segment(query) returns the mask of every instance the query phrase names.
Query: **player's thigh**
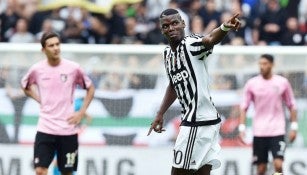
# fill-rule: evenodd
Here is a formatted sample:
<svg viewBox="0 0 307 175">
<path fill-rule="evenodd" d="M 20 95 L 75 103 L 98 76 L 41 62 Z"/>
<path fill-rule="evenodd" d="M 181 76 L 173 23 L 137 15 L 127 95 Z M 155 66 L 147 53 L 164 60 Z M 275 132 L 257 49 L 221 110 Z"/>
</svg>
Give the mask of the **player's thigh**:
<svg viewBox="0 0 307 175">
<path fill-rule="evenodd" d="M 265 137 L 254 137 L 253 142 L 253 162 L 254 164 L 267 163 L 268 161 L 269 143 L 269 139 Z"/>
<path fill-rule="evenodd" d="M 269 144 L 269 139 L 266 137 L 254 137 L 253 144 L 253 163 L 256 164 L 266 163 L 268 162 Z"/>
<path fill-rule="evenodd" d="M 195 170 L 190 170 L 179 168 L 172 167 L 171 174 L 172 175 L 194 175 L 193 172 L 194 174 Z"/>
<path fill-rule="evenodd" d="M 58 136 L 57 141 L 57 161 L 59 170 L 63 173 L 67 173 L 78 170 L 77 169 L 78 161 L 78 137 L 76 133 L 75 135 L 65 136 Z"/>
<path fill-rule="evenodd" d="M 283 160 L 284 158 L 284 156 L 286 148 L 286 143 L 284 137 L 284 135 L 279 135 L 281 136 L 276 136 L 271 138 L 270 145 L 270 149 L 272 153 L 273 158 L 275 159 L 279 159 Z"/>
<path fill-rule="evenodd" d="M 194 175 L 210 175 L 210 173 L 212 169 L 212 165 L 205 165 L 201 167 L 198 171 L 193 174 Z"/>
<path fill-rule="evenodd" d="M 220 147 L 218 143 L 218 139 L 219 125 L 211 125 L 209 126 L 201 126 L 195 127 L 181 126 L 174 148 L 173 167 L 179 169 L 192 170 L 196 171 L 206 164 L 212 164 L 216 168 L 220 166 L 220 161 L 216 158 L 220 150 Z"/>
<path fill-rule="evenodd" d="M 39 167 L 48 168 L 52 161 L 54 157 L 55 151 L 55 136 L 53 135 L 37 132 L 36 134 L 34 146 L 34 166 L 35 168 Z"/>
</svg>

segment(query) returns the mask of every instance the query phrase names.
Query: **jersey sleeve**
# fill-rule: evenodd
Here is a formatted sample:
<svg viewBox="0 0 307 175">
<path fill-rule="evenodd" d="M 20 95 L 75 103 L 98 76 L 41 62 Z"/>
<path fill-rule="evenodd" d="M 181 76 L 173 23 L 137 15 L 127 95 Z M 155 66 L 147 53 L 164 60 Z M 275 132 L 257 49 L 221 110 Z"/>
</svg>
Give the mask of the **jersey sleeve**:
<svg viewBox="0 0 307 175">
<path fill-rule="evenodd" d="M 186 38 L 186 46 L 187 48 L 190 52 L 193 57 L 199 60 L 203 60 L 207 58 L 212 52 L 213 51 L 213 47 L 205 47 L 205 46 L 202 42 L 202 38 L 204 37 L 197 35 L 194 34 Z"/>
<path fill-rule="evenodd" d="M 36 84 L 36 78 L 35 69 L 32 67 L 31 67 L 26 74 L 22 77 L 21 82 L 21 86 L 23 89 L 27 89 L 29 87 L 33 84 Z"/>
<path fill-rule="evenodd" d="M 80 66 L 77 68 L 77 72 L 76 81 L 75 79 L 76 84 L 80 86 L 80 87 L 84 89 L 88 89 L 91 86 L 92 82 L 92 81 Z"/>
</svg>

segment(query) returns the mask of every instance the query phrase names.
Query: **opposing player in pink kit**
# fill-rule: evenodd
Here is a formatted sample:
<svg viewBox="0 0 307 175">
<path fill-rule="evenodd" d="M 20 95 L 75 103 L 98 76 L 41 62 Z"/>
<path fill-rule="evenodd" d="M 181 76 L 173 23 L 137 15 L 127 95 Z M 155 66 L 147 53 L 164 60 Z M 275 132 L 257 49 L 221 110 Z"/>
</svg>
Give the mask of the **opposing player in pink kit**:
<svg viewBox="0 0 307 175">
<path fill-rule="evenodd" d="M 40 105 L 40 111 L 34 147 L 34 165 L 36 175 L 47 175 L 49 166 L 56 152 L 58 165 L 62 175 L 72 175 L 73 171 L 77 171 L 78 157 L 78 138 L 77 134 L 78 130 L 77 124 L 79 124 L 93 98 L 95 89 L 92 82 L 77 63 L 61 58 L 60 53 L 60 37 L 55 33 L 49 32 L 51 33 L 44 33 L 41 39 L 42 50 L 47 58 L 38 62 L 31 67 L 22 79 L 21 84 L 25 94 L 37 101 Z M 82 107 L 78 112 L 74 112 L 74 92 L 77 85 L 87 90 Z M 32 88 L 34 84 L 37 88 Z"/>
<path fill-rule="evenodd" d="M 247 82 L 244 88 L 243 101 L 241 105 L 241 112 L 239 129 L 241 138 L 243 140 L 245 133 L 246 112 L 252 101 L 254 105 L 255 114 L 253 117 L 253 163 L 257 165 L 257 175 L 263 175 L 266 173 L 268 160 L 268 151 L 272 152 L 274 168 L 276 172 L 281 173 L 283 171 L 282 167 L 286 145 L 285 139 L 286 131 L 286 120 L 283 107 L 283 103 L 287 106 L 290 112 L 290 117 L 291 125 L 290 123 L 289 141 L 292 142 L 295 140 L 298 127 L 297 121 L 295 100 L 291 85 L 287 79 L 279 75 L 273 74 L 272 70 L 274 63 L 274 57 L 269 54 L 264 54 L 259 58 L 260 75 L 253 77 Z"/>
</svg>

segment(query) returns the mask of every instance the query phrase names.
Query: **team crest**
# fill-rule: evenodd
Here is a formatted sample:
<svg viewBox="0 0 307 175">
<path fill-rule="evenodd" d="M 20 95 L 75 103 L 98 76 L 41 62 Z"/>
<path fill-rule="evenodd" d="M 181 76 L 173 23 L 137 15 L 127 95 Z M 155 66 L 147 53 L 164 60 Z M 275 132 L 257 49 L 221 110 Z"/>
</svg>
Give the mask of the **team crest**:
<svg viewBox="0 0 307 175">
<path fill-rule="evenodd" d="M 62 82 L 66 82 L 67 80 L 67 75 L 65 74 L 61 74 L 60 77 Z"/>
</svg>

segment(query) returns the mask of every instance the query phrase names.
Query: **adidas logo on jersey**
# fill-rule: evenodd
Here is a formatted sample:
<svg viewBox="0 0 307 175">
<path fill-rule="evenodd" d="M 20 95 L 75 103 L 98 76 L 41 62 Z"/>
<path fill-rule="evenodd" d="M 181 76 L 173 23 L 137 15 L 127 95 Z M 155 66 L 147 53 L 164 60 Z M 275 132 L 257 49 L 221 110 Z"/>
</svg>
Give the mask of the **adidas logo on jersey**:
<svg viewBox="0 0 307 175">
<path fill-rule="evenodd" d="M 189 76 L 188 72 L 186 71 L 188 70 L 182 70 L 182 71 L 172 74 L 171 77 L 173 84 L 177 84 L 181 82 L 186 80 Z"/>
</svg>

